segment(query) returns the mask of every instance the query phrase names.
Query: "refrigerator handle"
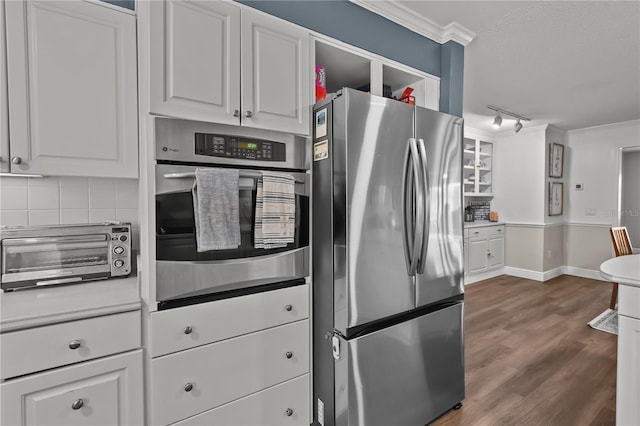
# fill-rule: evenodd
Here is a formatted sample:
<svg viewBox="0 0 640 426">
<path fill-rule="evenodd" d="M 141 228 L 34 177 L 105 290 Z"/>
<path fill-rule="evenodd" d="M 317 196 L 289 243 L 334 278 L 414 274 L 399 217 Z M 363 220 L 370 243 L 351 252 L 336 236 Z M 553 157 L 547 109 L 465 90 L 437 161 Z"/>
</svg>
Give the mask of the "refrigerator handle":
<svg viewBox="0 0 640 426">
<path fill-rule="evenodd" d="M 405 167 L 403 174 L 403 198 L 404 244 L 408 276 L 415 276 L 417 270 L 420 251 L 422 244 L 422 235 L 424 231 L 424 191 L 422 187 L 422 180 L 420 174 L 420 170 L 419 154 L 416 140 L 413 138 L 409 138 L 406 156 Z M 408 189 L 412 189 L 414 184 L 416 187 L 415 195 L 416 199 L 412 206 L 412 212 L 407 212 L 408 202 L 407 197 Z"/>
<path fill-rule="evenodd" d="M 426 260 L 428 246 L 431 208 L 430 206 L 431 202 L 431 191 L 428 170 L 428 160 L 426 152 L 426 146 L 424 140 L 420 138 L 418 139 L 418 143 L 423 181 L 423 193 L 425 210 L 423 219 L 424 227 L 420 250 L 420 255 L 418 260 L 417 271 L 421 275 L 424 271 Z"/>
</svg>

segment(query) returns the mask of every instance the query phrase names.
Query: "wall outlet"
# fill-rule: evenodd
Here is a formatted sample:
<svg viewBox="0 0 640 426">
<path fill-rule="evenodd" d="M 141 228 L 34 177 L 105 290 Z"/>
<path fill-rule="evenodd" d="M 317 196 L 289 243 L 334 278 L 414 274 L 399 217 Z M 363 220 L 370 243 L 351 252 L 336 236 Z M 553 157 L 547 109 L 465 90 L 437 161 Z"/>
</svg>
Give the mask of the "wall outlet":
<svg viewBox="0 0 640 426">
<path fill-rule="evenodd" d="M 584 189 L 584 185 L 581 183 L 577 183 L 579 184 L 575 184 L 575 190 L 578 191 L 582 191 Z"/>
<path fill-rule="evenodd" d="M 585 215 L 588 216 L 595 216 L 596 214 L 596 209 L 594 208 L 589 208 L 585 209 Z"/>
</svg>

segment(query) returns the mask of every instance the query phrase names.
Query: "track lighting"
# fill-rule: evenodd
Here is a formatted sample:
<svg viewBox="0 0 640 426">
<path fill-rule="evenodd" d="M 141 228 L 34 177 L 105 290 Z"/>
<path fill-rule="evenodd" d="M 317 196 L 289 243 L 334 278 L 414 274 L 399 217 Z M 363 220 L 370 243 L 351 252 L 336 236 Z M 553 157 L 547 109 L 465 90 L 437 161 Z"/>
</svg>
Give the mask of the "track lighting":
<svg viewBox="0 0 640 426">
<path fill-rule="evenodd" d="M 514 127 L 515 133 L 517 133 L 521 130 L 523 126 L 520 121 L 520 118 L 518 118 L 516 123 Z"/>
<path fill-rule="evenodd" d="M 496 129 L 500 128 L 503 120 L 502 116 L 505 116 L 513 118 L 517 120 L 514 126 L 515 133 L 518 133 L 523 127 L 522 121 L 531 121 L 530 119 L 508 111 L 503 110 L 503 109 L 488 105 L 487 108 L 488 108 L 496 112 L 497 114 L 494 119 L 493 124 L 493 128 Z"/>
<path fill-rule="evenodd" d="M 500 128 L 500 127 L 502 123 L 502 118 L 498 112 L 498 114 L 495 118 L 493 124 L 493 128 L 496 129 Z"/>
</svg>

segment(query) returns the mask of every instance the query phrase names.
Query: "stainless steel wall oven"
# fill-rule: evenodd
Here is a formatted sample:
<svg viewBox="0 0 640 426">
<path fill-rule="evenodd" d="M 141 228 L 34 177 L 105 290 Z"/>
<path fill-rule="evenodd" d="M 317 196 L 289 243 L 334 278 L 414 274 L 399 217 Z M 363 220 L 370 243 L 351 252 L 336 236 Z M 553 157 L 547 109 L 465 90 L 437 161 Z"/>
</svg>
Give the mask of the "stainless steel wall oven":
<svg viewBox="0 0 640 426">
<path fill-rule="evenodd" d="M 156 118 L 155 204 L 156 208 L 156 298 L 161 309 L 302 283 L 309 272 L 309 242 L 310 182 L 307 140 L 298 136 L 231 126 L 163 118 Z M 210 167 L 239 169 L 238 184 L 240 243 L 237 248 L 199 252 L 197 248 L 193 197 L 192 191 L 196 170 Z M 295 179 L 295 231 L 293 241 L 284 247 L 267 249 L 254 247 L 254 234 L 258 179 L 262 178 L 263 171 L 275 171 L 288 174 Z"/>
</svg>

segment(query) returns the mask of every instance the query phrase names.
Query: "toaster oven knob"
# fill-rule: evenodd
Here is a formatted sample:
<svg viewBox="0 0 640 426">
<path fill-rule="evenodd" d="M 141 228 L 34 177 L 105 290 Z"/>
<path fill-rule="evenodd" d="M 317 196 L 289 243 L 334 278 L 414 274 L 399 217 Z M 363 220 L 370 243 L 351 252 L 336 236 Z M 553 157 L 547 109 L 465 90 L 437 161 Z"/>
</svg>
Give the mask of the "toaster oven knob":
<svg viewBox="0 0 640 426">
<path fill-rule="evenodd" d="M 116 246 L 113 248 L 113 252 L 117 255 L 120 255 L 124 253 L 125 252 L 125 248 L 122 246 Z"/>
<path fill-rule="evenodd" d="M 114 267 L 119 268 L 123 267 L 124 265 L 124 261 L 121 259 L 116 259 L 113 263 Z"/>
</svg>

